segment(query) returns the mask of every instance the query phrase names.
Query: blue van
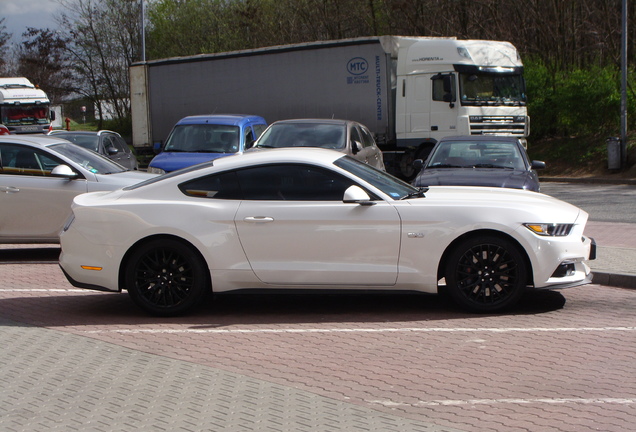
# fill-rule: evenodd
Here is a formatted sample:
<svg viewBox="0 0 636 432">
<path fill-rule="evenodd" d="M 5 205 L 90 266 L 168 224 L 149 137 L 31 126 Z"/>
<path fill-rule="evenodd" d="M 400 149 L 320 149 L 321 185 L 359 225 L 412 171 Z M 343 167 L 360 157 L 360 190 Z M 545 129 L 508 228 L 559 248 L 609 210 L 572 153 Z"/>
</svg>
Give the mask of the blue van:
<svg viewBox="0 0 636 432">
<path fill-rule="evenodd" d="M 182 118 L 174 127 L 163 146 L 156 145 L 155 151 L 159 152 L 151 161 L 148 167 L 148 172 L 160 174 L 173 171 L 221 157 L 241 153 L 251 147 L 268 125 L 262 117 L 253 115 L 198 115 Z"/>
</svg>

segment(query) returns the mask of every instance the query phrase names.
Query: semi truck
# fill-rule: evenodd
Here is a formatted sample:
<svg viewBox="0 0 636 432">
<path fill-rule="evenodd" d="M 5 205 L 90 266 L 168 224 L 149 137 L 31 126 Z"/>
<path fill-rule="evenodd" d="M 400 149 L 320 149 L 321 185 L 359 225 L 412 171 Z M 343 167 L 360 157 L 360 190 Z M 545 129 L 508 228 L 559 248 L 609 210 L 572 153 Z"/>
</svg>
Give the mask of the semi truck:
<svg viewBox="0 0 636 432">
<path fill-rule="evenodd" d="M 269 122 L 293 118 L 335 118 L 359 121 L 371 130 L 384 154 L 387 170 L 408 179 L 415 174 L 412 161 L 426 156 L 441 137 L 452 135 L 510 135 L 525 139 L 529 133 L 530 120 L 527 114 L 523 65 L 515 47 L 507 42 L 428 37 L 379 36 L 278 46 L 249 50 L 161 59 L 132 64 L 130 71 L 134 147 L 152 147 L 153 143 L 164 141 L 172 127 L 179 119 L 188 115 L 218 113 L 253 113 L 263 117 Z"/>
<path fill-rule="evenodd" d="M 21 77 L 9 77 L 7 78 L 0 78 L 0 124 L 4 126 L 11 134 L 19 134 L 48 133 L 51 129 L 51 121 L 55 119 L 55 112 L 50 109 L 50 101 L 45 92 L 34 85 L 27 78 Z"/>
</svg>

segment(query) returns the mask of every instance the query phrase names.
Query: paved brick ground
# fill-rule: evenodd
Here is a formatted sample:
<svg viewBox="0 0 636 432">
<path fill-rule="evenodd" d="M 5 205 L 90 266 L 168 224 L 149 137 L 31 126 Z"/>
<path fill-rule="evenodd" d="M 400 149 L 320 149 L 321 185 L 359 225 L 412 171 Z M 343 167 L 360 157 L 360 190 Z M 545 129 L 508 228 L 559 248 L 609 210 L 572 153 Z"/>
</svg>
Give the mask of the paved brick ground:
<svg viewBox="0 0 636 432">
<path fill-rule="evenodd" d="M 556 292 L 541 292 L 527 297 L 521 307 L 507 315 L 484 316 L 462 314 L 440 297 L 416 295 L 220 296 L 190 317 L 162 319 L 143 316 L 124 294 L 107 294 L 72 289 L 55 264 L 0 264 L 0 343 L 3 347 L 0 356 L 0 430 L 38 430 L 263 430 L 300 431 L 306 430 L 547 431 L 632 431 L 636 426 L 636 291 L 593 285 Z"/>
</svg>

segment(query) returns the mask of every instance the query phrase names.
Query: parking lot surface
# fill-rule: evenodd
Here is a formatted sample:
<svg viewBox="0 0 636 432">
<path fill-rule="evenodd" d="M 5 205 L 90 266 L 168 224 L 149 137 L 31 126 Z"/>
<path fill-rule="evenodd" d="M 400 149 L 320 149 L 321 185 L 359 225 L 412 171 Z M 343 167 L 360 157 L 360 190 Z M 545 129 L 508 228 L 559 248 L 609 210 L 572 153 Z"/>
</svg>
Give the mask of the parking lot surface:
<svg viewBox="0 0 636 432">
<path fill-rule="evenodd" d="M 126 295 L 76 290 L 65 280 L 55 261 L 59 247 L 0 247 L 0 429 L 16 431 L 86 430 L 105 431 L 520 431 L 632 431 L 636 426 L 636 290 L 597 284 L 564 290 L 529 293 L 519 307 L 507 314 L 475 315 L 459 312 L 445 297 L 414 294 L 228 295 L 215 297 L 192 315 L 176 318 L 152 318 L 137 309 Z M 594 263 L 599 273 L 633 280 L 635 227 L 593 223 L 589 225 L 606 257 Z"/>
</svg>

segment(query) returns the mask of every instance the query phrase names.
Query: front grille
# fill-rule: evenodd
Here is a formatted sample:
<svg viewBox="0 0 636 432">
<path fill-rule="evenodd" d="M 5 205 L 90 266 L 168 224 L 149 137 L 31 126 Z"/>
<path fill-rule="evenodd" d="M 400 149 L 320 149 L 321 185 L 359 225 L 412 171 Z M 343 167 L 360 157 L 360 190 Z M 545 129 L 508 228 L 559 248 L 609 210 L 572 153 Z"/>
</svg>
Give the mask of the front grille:
<svg viewBox="0 0 636 432">
<path fill-rule="evenodd" d="M 525 136 L 526 125 L 525 122 L 525 116 L 470 116 L 470 131 L 471 135 L 504 135 Z"/>
</svg>

